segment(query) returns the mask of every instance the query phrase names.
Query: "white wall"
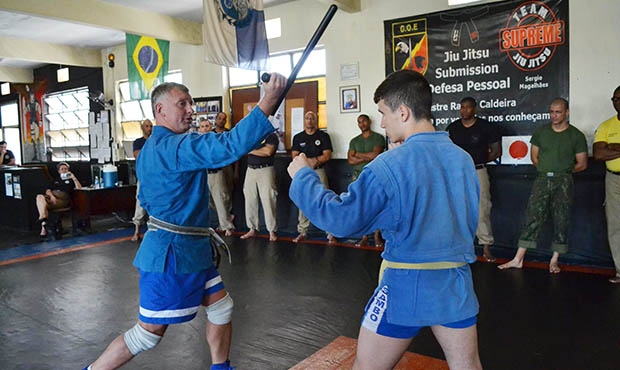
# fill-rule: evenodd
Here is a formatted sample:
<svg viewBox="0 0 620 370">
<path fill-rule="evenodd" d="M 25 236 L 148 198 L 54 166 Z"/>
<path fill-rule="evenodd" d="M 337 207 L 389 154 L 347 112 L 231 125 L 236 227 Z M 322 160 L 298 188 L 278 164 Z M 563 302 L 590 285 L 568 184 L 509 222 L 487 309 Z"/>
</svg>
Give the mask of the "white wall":
<svg viewBox="0 0 620 370">
<path fill-rule="evenodd" d="M 582 130 L 587 137 L 591 153 L 592 140 L 596 129 L 600 123 L 615 114 L 610 98 L 613 94 L 614 89 L 620 85 L 620 47 L 618 23 L 620 15 L 620 3 L 616 0 L 591 0 L 587 1 L 570 1 L 569 5 L 570 21 L 570 115 L 571 123 Z"/>
<path fill-rule="evenodd" d="M 357 113 L 341 114 L 339 110 L 339 86 L 360 84 L 361 112 L 369 114 L 373 120 L 373 129 L 382 132 L 379 126 L 380 116 L 372 99 L 374 90 L 385 76 L 384 63 L 383 21 L 396 18 L 444 10 L 448 9 L 447 0 L 361 0 L 361 12 L 352 14 L 338 11 L 319 43 L 326 47 L 327 69 L 327 97 L 329 133 L 334 145 L 334 158 L 346 158 L 349 140 L 359 133 L 356 121 Z M 620 83 L 620 51 L 617 40 L 618 30 L 614 22 L 620 14 L 617 0 L 570 1 L 570 96 L 571 122 L 585 133 L 591 145 L 594 132 L 598 124 L 615 113 L 609 100 L 613 91 Z M 270 41 L 271 53 L 304 48 L 329 7 L 325 3 L 315 0 L 300 0 L 265 9 L 266 19 L 281 17 L 282 38 Z M 171 43 L 169 69 L 182 69 L 185 82 L 194 96 L 226 95 L 222 87 L 220 67 L 203 62 L 202 47 Z M 106 88 L 106 97 L 112 97 L 110 81 L 127 78 L 125 51 L 123 47 L 114 48 L 117 59 L 117 66 L 112 73 L 104 67 L 104 81 Z M 359 80 L 340 81 L 340 64 L 359 62 Z M 107 51 L 103 51 L 102 58 L 107 57 Z"/>
</svg>

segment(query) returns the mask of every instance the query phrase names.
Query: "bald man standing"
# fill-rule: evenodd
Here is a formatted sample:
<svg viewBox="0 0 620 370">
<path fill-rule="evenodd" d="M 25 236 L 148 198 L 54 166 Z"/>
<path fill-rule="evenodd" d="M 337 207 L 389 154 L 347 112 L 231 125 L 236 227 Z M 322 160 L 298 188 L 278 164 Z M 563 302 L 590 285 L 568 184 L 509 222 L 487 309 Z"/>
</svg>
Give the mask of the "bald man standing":
<svg viewBox="0 0 620 370">
<path fill-rule="evenodd" d="M 322 183 L 328 188 L 328 180 L 324 167 L 324 165 L 331 159 L 332 147 L 330 136 L 325 132 L 318 129 L 318 119 L 316 113 L 309 111 L 304 114 L 304 130 L 294 136 L 291 151 L 293 160 L 303 152 L 314 170 L 319 176 Z M 310 222 L 306 216 L 299 210 L 297 230 L 299 234 L 293 241 L 295 243 L 307 238 L 307 234 L 310 226 Z M 334 243 L 336 240 L 333 235 L 327 232 L 327 238 L 330 243 Z"/>
</svg>

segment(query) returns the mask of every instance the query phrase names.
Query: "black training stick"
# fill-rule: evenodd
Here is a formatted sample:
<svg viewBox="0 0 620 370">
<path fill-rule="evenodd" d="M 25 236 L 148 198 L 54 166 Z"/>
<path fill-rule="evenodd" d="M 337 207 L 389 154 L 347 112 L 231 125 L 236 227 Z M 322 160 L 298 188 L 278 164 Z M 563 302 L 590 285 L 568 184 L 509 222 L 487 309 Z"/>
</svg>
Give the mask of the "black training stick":
<svg viewBox="0 0 620 370">
<path fill-rule="evenodd" d="M 338 8 L 336 5 L 332 4 L 329 8 L 323 19 L 304 50 L 301 57 L 293 69 L 288 79 L 286 87 L 282 92 L 271 114 L 272 116 L 277 110 L 295 81 L 297 74 L 301 69 L 305 61 L 318 42 Z M 264 83 L 269 82 L 271 75 L 268 73 L 262 73 L 261 79 Z"/>
</svg>

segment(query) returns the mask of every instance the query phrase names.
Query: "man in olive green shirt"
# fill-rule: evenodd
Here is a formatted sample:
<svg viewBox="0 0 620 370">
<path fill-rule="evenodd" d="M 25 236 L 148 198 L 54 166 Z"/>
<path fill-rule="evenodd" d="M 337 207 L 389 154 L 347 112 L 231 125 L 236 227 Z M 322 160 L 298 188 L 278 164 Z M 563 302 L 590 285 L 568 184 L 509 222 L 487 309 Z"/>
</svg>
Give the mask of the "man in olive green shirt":
<svg viewBox="0 0 620 370">
<path fill-rule="evenodd" d="M 527 249 L 534 249 L 548 214 L 552 210 L 554 229 L 551 247 L 553 254 L 549 266 L 550 273 L 559 273 L 560 269 L 558 264 L 559 254 L 566 253 L 568 248 L 567 239 L 570 211 L 573 195 L 573 182 L 572 173 L 583 171 L 587 168 L 587 142 L 582 132 L 568 123 L 569 110 L 567 100 L 558 97 L 550 104 L 550 114 L 551 124 L 547 124 L 537 128 L 531 139 L 531 159 L 538 172 L 528 203 L 526 214 L 526 222 L 518 243 L 518 251 L 512 260 L 499 266 L 500 269 L 515 268 L 521 268 Z"/>
<path fill-rule="evenodd" d="M 370 130 L 371 122 L 369 116 L 365 114 L 360 114 L 357 119 L 358 126 L 361 130 L 361 134 L 353 138 L 350 142 L 348 153 L 348 163 L 353 167 L 352 180 L 356 180 L 366 164 L 370 162 L 385 150 L 386 144 L 385 138 L 380 134 Z M 382 247 L 384 242 L 378 229 L 375 233 L 375 246 Z M 368 242 L 368 236 L 364 235 L 357 246 L 365 246 Z"/>
</svg>

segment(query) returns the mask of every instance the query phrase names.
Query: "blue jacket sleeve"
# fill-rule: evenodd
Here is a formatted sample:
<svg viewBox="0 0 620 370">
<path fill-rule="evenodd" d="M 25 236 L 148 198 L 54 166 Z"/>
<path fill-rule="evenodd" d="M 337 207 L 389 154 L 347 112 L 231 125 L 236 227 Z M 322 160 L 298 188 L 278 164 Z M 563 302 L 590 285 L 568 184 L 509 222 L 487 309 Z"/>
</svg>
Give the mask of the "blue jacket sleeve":
<svg viewBox="0 0 620 370">
<path fill-rule="evenodd" d="M 386 210 L 387 194 L 383 191 L 383 187 L 371 170 L 365 169 L 357 180 L 350 184 L 346 192 L 339 195 L 331 190 L 324 187 L 315 171 L 309 168 L 303 168 L 295 176 L 291 184 L 289 191 L 290 198 L 315 226 L 332 234 L 337 237 L 356 236 L 364 235 L 382 227 L 381 222 L 386 219 L 383 214 Z"/>
<path fill-rule="evenodd" d="M 176 152 L 176 157 L 179 161 L 176 165 L 178 169 L 192 171 L 201 168 L 217 168 L 226 166 L 233 163 L 253 149 L 270 133 L 276 130 L 258 107 L 244 118 L 230 131 L 219 134 L 212 133 L 202 134 L 188 134 L 181 137 Z"/>
</svg>

